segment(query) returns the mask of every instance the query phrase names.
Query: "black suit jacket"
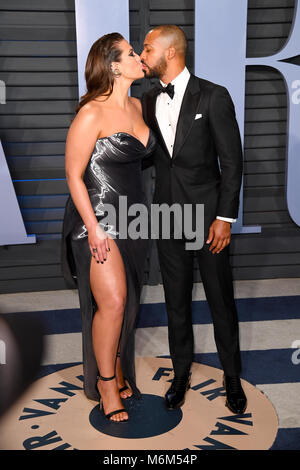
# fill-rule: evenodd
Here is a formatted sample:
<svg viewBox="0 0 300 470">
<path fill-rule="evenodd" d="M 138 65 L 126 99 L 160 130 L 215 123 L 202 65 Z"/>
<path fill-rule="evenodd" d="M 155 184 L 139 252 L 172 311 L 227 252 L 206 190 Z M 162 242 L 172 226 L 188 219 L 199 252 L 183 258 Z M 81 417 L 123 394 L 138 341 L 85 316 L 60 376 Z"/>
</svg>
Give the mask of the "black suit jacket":
<svg viewBox="0 0 300 470">
<path fill-rule="evenodd" d="M 155 113 L 157 93 L 154 87 L 142 96 L 143 116 L 146 123 L 151 127 L 158 137 L 158 146 L 156 151 L 149 159 L 144 161 L 144 168 L 154 163 L 156 172 L 155 188 L 153 202 L 159 204 L 166 203 L 193 204 L 204 204 L 205 222 L 205 235 L 208 234 L 209 226 L 217 216 L 232 218 L 238 218 L 239 196 L 242 177 L 242 164 L 243 160 L 240 135 L 232 100 L 226 88 L 206 80 L 197 77 L 191 74 L 183 99 L 178 121 L 172 157 L 170 156 L 159 128 Z M 196 114 L 202 114 L 201 118 L 195 119 Z"/>
</svg>

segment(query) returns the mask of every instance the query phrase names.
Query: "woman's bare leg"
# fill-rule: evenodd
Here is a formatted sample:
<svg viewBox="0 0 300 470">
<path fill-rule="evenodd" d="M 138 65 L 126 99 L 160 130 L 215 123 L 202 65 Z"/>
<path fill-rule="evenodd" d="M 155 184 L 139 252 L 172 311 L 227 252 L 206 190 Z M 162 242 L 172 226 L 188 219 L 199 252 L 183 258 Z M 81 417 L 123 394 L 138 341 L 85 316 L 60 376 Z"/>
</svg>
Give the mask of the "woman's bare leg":
<svg viewBox="0 0 300 470">
<path fill-rule="evenodd" d="M 116 377 L 118 389 L 125 387 L 123 386 L 128 386 L 128 388 L 124 390 L 120 393 L 121 398 L 125 399 L 132 396 L 134 394 L 133 393 L 129 385 L 125 382 L 121 366 L 120 357 L 121 356 L 117 356 L 116 361 Z M 118 355 L 120 352 L 120 348 L 118 348 Z"/>
<path fill-rule="evenodd" d="M 116 357 L 120 336 L 127 294 L 126 287 L 126 275 L 122 257 L 114 240 L 110 238 L 109 243 L 110 250 L 107 254 L 107 257 L 103 264 L 97 263 L 93 257 L 91 258 L 90 277 L 91 289 L 98 307 L 93 319 L 92 330 L 93 346 L 99 372 L 103 377 L 112 377 L 115 373 Z M 103 403 L 105 415 L 115 410 L 123 408 L 116 379 L 109 381 L 103 381 L 99 380 L 97 384 Z M 110 418 L 114 421 L 121 421 L 128 418 L 127 412 L 122 412 Z"/>
</svg>

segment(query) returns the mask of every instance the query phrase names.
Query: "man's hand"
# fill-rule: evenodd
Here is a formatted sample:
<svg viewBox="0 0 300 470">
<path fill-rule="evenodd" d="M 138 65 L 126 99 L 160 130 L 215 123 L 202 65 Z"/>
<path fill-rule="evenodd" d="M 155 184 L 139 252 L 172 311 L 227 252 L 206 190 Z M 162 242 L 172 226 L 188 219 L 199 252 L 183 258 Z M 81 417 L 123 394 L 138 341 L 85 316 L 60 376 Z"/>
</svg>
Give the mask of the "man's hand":
<svg viewBox="0 0 300 470">
<path fill-rule="evenodd" d="M 206 242 L 207 244 L 212 243 L 209 249 L 213 254 L 220 253 L 230 242 L 231 232 L 230 230 L 231 226 L 229 222 L 223 221 L 216 218 L 210 227 L 208 238 Z"/>
</svg>

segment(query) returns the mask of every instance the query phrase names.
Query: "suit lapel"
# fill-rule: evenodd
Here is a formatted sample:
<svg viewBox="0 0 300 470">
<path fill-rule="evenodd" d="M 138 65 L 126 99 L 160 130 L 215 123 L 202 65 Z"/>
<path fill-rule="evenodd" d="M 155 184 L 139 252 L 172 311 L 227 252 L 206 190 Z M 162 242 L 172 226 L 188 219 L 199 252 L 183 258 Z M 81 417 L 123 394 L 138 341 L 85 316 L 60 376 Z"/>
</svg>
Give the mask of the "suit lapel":
<svg viewBox="0 0 300 470">
<path fill-rule="evenodd" d="M 187 137 L 193 124 L 198 107 L 201 94 L 201 90 L 198 78 L 191 73 L 182 102 L 177 125 L 174 145 L 173 156 L 171 157 L 161 132 L 155 113 L 156 107 L 157 94 L 155 88 L 150 91 L 148 96 L 147 111 L 147 120 L 149 125 L 156 133 L 162 147 L 168 157 L 174 159 L 178 153 Z"/>
<path fill-rule="evenodd" d="M 178 154 L 178 153 L 185 141 L 194 122 L 195 117 L 198 106 L 201 93 L 198 81 L 196 77 L 191 74 L 182 102 L 177 124 L 175 139 L 174 143 L 174 147 L 172 159 L 174 159 Z"/>
</svg>

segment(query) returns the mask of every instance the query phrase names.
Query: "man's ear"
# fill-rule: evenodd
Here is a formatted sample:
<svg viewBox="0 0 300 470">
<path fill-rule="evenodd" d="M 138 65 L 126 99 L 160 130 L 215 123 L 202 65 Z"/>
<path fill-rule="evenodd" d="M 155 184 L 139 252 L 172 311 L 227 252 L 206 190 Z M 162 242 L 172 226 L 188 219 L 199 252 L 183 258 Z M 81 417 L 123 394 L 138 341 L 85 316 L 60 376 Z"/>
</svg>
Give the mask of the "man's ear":
<svg viewBox="0 0 300 470">
<path fill-rule="evenodd" d="M 167 56 L 169 60 L 173 59 L 175 57 L 176 53 L 176 51 L 174 47 L 172 46 L 168 48 L 168 52 Z"/>
</svg>

